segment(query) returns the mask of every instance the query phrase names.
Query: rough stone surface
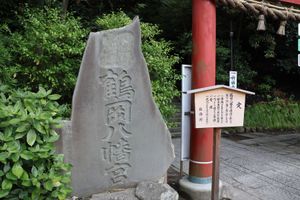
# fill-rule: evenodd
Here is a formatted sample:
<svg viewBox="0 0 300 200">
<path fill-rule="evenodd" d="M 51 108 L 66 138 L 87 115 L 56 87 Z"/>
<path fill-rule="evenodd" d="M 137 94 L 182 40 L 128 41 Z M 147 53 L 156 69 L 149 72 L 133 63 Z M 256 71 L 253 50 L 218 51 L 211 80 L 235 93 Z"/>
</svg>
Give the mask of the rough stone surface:
<svg viewBox="0 0 300 200">
<path fill-rule="evenodd" d="M 156 183 L 151 181 L 145 181 L 138 184 L 136 190 L 136 196 L 141 200 L 178 200 L 179 197 L 177 192 L 171 187 L 167 184 Z"/>
<path fill-rule="evenodd" d="M 91 199 L 89 200 L 138 200 L 135 195 L 135 188 L 131 188 L 129 189 L 128 189 L 116 192 L 109 192 L 101 193 L 93 195 Z"/>
<path fill-rule="evenodd" d="M 73 196 L 87 196 L 113 188 L 128 187 L 144 180 L 155 180 L 163 176 L 174 159 L 174 151 L 170 134 L 154 101 L 151 92 L 151 88 L 148 70 L 141 49 L 140 23 L 137 17 L 133 23 L 122 28 L 99 32 L 90 34 L 85 51 L 73 97 L 71 150 L 72 178 Z"/>
<path fill-rule="evenodd" d="M 237 130 L 238 133 L 241 133 L 245 132 L 245 129 L 242 127 L 238 127 Z"/>
<path fill-rule="evenodd" d="M 62 122 L 62 128 L 60 128 L 56 130 L 57 132 L 60 136 L 59 140 L 56 143 L 56 152 L 59 153 L 64 154 L 64 161 L 68 163 L 72 162 L 71 161 L 71 140 L 72 134 L 71 125 L 71 121 L 65 120 L 63 121 Z"/>
</svg>

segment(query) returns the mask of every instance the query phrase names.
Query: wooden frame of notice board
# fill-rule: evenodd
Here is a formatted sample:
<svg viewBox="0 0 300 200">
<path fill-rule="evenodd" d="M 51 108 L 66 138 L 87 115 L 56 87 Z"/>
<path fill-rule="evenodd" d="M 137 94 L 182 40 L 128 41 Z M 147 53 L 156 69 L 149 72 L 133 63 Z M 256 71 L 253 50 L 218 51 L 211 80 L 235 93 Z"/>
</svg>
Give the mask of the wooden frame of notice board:
<svg viewBox="0 0 300 200">
<path fill-rule="evenodd" d="M 244 121 L 245 101 L 246 94 L 254 95 L 255 93 L 248 91 L 227 86 L 223 85 L 214 86 L 191 90 L 187 91 L 187 94 L 194 94 L 194 102 L 195 124 L 196 128 L 214 128 L 213 156 L 213 170 L 212 189 L 212 193 L 211 200 L 217 200 L 219 197 L 219 153 L 221 137 L 221 128 L 226 127 L 238 127 L 243 126 Z"/>
</svg>

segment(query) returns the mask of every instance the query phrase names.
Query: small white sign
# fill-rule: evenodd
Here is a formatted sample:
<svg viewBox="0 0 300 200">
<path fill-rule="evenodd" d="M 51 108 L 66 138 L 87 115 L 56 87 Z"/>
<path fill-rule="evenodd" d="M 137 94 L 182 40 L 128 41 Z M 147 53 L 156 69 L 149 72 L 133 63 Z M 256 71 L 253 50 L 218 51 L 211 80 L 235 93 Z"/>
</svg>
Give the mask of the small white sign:
<svg viewBox="0 0 300 200">
<path fill-rule="evenodd" d="M 298 67 L 300 67 L 300 54 L 298 54 Z"/>
<path fill-rule="evenodd" d="M 235 88 L 237 88 L 237 71 L 230 71 L 229 76 L 229 86 Z"/>
<path fill-rule="evenodd" d="M 300 23 L 298 23 L 298 36 L 300 36 Z"/>
</svg>

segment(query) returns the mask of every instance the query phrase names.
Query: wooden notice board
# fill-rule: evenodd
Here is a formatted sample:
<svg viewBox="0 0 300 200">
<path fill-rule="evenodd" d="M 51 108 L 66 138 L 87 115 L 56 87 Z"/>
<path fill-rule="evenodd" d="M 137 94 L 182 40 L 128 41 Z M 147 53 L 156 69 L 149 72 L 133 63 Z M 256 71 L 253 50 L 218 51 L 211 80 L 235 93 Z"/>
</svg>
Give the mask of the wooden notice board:
<svg viewBox="0 0 300 200">
<path fill-rule="evenodd" d="M 200 89 L 192 90 L 187 93 L 194 93 L 195 109 L 195 116 L 196 128 L 211 128 L 234 127 L 243 126 L 244 118 L 245 102 L 245 98 L 246 94 L 254 94 L 254 93 L 247 91 L 226 86 L 220 85 Z"/>
<path fill-rule="evenodd" d="M 195 124 L 196 128 L 214 128 L 213 157 L 213 169 L 212 188 L 211 199 L 215 200 L 219 199 L 219 158 L 221 135 L 221 127 L 232 127 L 243 126 L 245 105 L 245 98 L 246 94 L 255 94 L 252 92 L 235 88 L 223 85 L 214 86 L 191 90 L 187 91 L 187 94 L 194 94 L 194 104 Z"/>
</svg>

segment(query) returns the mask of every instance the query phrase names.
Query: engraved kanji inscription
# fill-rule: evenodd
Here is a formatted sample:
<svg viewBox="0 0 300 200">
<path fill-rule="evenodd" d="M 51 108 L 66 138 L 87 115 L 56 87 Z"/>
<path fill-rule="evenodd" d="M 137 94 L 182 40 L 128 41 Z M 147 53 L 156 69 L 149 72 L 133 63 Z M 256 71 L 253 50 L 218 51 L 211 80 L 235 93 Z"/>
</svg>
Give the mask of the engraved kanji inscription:
<svg viewBox="0 0 300 200">
<path fill-rule="evenodd" d="M 104 88 L 105 94 L 104 99 L 105 103 L 106 125 L 109 130 L 109 134 L 101 140 L 106 143 L 102 150 L 102 159 L 106 164 L 105 172 L 107 176 L 109 176 L 113 184 L 120 184 L 125 183 L 128 176 L 128 172 L 131 168 L 130 161 L 130 156 L 132 152 L 131 144 L 129 139 L 133 135 L 127 126 L 131 123 L 131 117 L 132 103 L 134 96 L 135 92 L 131 83 L 132 79 L 126 70 L 118 69 L 109 69 L 106 74 L 100 77 L 100 83 Z"/>
</svg>

